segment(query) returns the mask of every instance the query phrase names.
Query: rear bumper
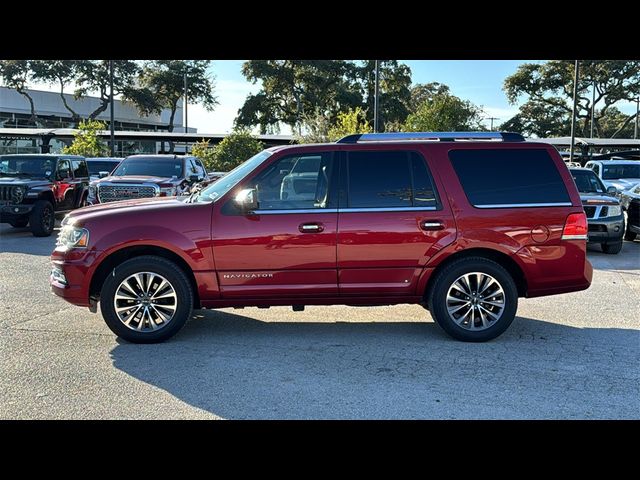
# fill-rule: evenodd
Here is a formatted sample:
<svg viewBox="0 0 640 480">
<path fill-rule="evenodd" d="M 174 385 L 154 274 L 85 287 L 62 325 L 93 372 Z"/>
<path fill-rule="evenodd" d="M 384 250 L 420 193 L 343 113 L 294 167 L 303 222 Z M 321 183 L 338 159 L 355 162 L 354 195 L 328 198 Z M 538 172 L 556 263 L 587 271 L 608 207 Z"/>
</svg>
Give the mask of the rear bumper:
<svg viewBox="0 0 640 480">
<path fill-rule="evenodd" d="M 624 234 L 624 218 L 621 214 L 620 216 L 602 219 L 588 219 L 588 242 L 593 243 L 616 243 L 621 241 Z"/>
<path fill-rule="evenodd" d="M 527 297 L 535 297 L 580 291 L 587 289 L 591 285 L 593 274 L 593 267 L 586 257 L 586 243 L 582 240 L 572 240 L 570 241 L 563 241 L 561 245 L 553 246 L 528 246 L 521 249 L 516 254 L 523 268 L 527 283 Z"/>
</svg>

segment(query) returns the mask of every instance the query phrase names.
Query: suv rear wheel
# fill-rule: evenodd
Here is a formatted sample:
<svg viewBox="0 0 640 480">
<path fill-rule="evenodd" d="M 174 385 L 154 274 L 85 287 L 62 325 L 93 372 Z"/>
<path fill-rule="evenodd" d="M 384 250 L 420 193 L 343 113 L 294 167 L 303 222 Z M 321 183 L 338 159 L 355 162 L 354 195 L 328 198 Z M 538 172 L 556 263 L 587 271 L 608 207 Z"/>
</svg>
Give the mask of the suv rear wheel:
<svg viewBox="0 0 640 480">
<path fill-rule="evenodd" d="M 100 306 L 102 315 L 109 328 L 118 336 L 132 343 L 152 343 L 161 342 L 175 335 L 182 327 L 191 315 L 193 304 L 193 294 L 191 284 L 181 268 L 165 258 L 154 256 L 141 256 L 129 260 L 116 267 L 103 284 L 100 296 Z"/>
<path fill-rule="evenodd" d="M 466 257 L 453 262 L 436 274 L 427 301 L 429 310 L 439 326 L 455 339 L 472 342 L 482 342 L 495 338 L 504 332 L 513 321 L 517 309 L 518 295 L 514 280 L 506 269 L 494 261 L 481 257 Z"/>
</svg>

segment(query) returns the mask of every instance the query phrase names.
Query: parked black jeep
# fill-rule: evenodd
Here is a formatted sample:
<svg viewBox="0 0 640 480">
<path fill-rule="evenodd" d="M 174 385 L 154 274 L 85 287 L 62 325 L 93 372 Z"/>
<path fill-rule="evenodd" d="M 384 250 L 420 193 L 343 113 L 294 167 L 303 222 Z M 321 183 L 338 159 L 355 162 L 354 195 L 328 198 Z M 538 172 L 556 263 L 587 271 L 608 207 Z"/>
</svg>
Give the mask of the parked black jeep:
<svg viewBox="0 0 640 480">
<path fill-rule="evenodd" d="M 87 166 L 84 158 L 80 156 L 48 154 L 17 154 L 0 156 L 0 223 L 8 223 L 17 228 L 21 228 L 29 225 L 34 236 L 49 236 L 53 232 L 56 216 L 62 215 L 71 210 L 85 205 L 88 191 L 89 177 Z"/>
</svg>

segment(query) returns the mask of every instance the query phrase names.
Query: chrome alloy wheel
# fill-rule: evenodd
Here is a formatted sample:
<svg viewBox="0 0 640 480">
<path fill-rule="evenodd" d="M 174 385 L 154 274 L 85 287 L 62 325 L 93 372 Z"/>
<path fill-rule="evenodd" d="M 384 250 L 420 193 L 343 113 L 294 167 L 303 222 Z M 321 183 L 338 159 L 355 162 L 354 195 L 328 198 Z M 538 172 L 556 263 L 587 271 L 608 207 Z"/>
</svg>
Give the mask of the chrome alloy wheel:
<svg viewBox="0 0 640 480">
<path fill-rule="evenodd" d="M 471 272 L 461 276 L 455 280 L 448 290 L 446 300 L 447 311 L 451 319 L 462 328 L 477 331 L 484 330 L 492 326 L 501 316 L 505 308 L 505 296 L 502 286 L 494 277 L 482 272 Z"/>
<path fill-rule="evenodd" d="M 120 321 L 129 328 L 135 331 L 144 332 L 155 331 L 165 327 L 172 320 L 178 305 L 177 294 L 172 284 L 165 278 L 157 273 L 149 272 L 139 272 L 129 276 L 119 284 L 114 297 L 114 309 Z"/>
</svg>

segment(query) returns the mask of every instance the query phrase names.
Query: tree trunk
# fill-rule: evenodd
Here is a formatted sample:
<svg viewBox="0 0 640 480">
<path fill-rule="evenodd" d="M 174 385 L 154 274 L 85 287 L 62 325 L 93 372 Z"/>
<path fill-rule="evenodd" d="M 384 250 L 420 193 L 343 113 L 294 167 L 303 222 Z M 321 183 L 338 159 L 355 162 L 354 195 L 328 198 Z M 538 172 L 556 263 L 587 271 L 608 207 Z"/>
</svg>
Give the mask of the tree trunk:
<svg viewBox="0 0 640 480">
<path fill-rule="evenodd" d="M 173 132 L 174 126 L 174 121 L 175 115 L 177 108 L 177 101 L 172 104 L 171 108 L 171 112 L 168 126 L 168 130 L 169 132 Z M 173 141 L 169 141 L 169 153 L 174 153 L 174 143 Z M 163 147 L 164 149 L 164 144 Z"/>
<path fill-rule="evenodd" d="M 95 120 L 97 116 L 104 112 L 109 107 L 110 103 L 110 102 L 109 98 L 103 98 L 105 97 L 101 98 L 101 102 L 100 106 L 89 115 L 89 119 L 91 120 Z"/>
<path fill-rule="evenodd" d="M 23 88 L 17 88 L 16 91 L 23 96 L 26 97 L 29 102 L 30 106 L 30 117 L 29 121 L 36 127 L 37 127 L 37 116 L 35 112 L 35 107 L 33 99 Z"/>
<path fill-rule="evenodd" d="M 612 134 L 611 138 L 615 138 L 632 120 L 634 120 L 637 114 L 633 114 L 628 117 L 627 118 L 619 128 Z"/>
<path fill-rule="evenodd" d="M 69 105 L 64 95 L 64 84 L 61 79 L 60 82 L 60 96 L 65 107 L 72 115 L 72 120 L 77 128 L 79 121 L 80 117 L 78 113 L 73 110 Z"/>
</svg>

